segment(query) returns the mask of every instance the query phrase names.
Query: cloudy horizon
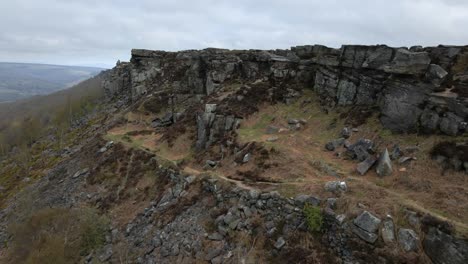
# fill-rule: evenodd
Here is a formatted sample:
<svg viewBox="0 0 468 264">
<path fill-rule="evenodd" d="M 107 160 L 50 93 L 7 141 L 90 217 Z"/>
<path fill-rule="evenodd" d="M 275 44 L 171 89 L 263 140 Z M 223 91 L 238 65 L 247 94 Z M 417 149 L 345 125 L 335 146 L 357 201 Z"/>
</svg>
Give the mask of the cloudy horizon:
<svg viewBox="0 0 468 264">
<path fill-rule="evenodd" d="M 212 0 L 187 1 L 175 0 L 171 1 L 143 0 L 133 3 L 123 0 L 71 0 L 67 1 L 51 0 L 17 0 L 0 3 L 0 24 L 4 27 L 0 31 L 0 61 L 89 66 L 112 67 L 117 60 L 128 61 L 131 48 L 139 48 L 172 51 L 212 47 L 234 49 L 283 49 L 298 45 L 319 44 L 336 47 L 346 44 L 386 44 L 390 46 L 410 46 L 414 45 L 433 46 L 440 44 L 455 45 L 468 45 L 468 33 L 464 28 L 468 23 L 468 1 L 460 0 L 396 0 L 391 2 L 382 0 L 340 1 L 291 0 L 286 2 L 277 0 L 240 0 L 236 1 Z"/>
</svg>

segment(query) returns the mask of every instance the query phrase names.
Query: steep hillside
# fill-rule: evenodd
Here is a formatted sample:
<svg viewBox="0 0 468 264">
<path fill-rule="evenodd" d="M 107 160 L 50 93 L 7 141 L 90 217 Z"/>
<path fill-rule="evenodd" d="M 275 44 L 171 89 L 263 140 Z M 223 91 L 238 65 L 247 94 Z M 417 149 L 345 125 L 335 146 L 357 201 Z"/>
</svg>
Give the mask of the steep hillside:
<svg viewBox="0 0 468 264">
<path fill-rule="evenodd" d="M 49 94 L 72 86 L 82 81 L 90 78 L 96 75 L 104 69 L 89 67 L 65 66 L 40 64 L 18 63 L 12 63 L 0 62 L 0 102 L 8 101 L 12 101 L 37 95 Z"/>
<path fill-rule="evenodd" d="M 345 46 L 335 49 L 319 46 L 301 46 L 286 50 L 263 51 L 259 50 L 237 51 L 214 49 L 173 52 L 133 50 L 131 62 L 119 64 L 102 76 L 105 97 L 89 115 L 69 118 L 80 121 L 66 130 L 64 140 L 57 148 L 55 136 L 46 136 L 30 143 L 30 151 L 26 158 L 18 148 L 3 155 L 0 184 L 3 188 L 0 233 L 3 246 L 1 260 L 9 263 L 63 263 L 466 263 L 468 259 L 468 181 L 467 114 L 468 47 L 391 48 L 386 46 Z"/>
</svg>

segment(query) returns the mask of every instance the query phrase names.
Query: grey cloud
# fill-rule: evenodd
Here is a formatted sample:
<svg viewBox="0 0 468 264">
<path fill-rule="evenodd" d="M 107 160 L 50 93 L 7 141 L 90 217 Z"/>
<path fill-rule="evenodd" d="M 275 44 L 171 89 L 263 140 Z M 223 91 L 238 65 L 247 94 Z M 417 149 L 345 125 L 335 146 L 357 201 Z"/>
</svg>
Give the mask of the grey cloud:
<svg viewBox="0 0 468 264">
<path fill-rule="evenodd" d="M 468 43 L 468 32 L 464 29 L 468 22 L 468 2 L 464 0 L 396 0 L 392 1 L 374 0 L 325 1 L 321 0 L 239 0 L 235 1 L 213 0 L 178 0 L 168 1 L 146 0 L 135 1 L 119 0 L 70 0 L 66 1 L 52 0 L 18 0 L 0 2 L 0 61 L 19 61 L 70 64 L 103 64 L 112 65 L 117 59 L 128 60 L 131 47 L 168 50 L 196 49 L 211 47 L 238 49 L 255 48 L 286 48 L 296 45 L 317 43 L 337 47 L 343 44 L 386 44 L 394 46 L 453 44 L 462 45 Z"/>
</svg>

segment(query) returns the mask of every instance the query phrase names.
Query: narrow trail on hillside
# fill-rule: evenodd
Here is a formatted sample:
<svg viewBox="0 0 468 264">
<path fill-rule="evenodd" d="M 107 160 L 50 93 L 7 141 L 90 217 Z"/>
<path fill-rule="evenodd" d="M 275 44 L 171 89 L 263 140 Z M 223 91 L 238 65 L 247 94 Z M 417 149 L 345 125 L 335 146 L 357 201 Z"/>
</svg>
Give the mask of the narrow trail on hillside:
<svg viewBox="0 0 468 264">
<path fill-rule="evenodd" d="M 463 234 L 468 234 L 468 224 L 452 219 L 446 217 L 421 205 L 416 201 L 406 197 L 402 194 L 383 187 L 379 186 L 374 183 L 358 177 L 348 175 L 341 180 L 349 179 L 378 189 L 387 194 L 393 199 L 400 202 L 403 205 L 409 208 L 420 212 L 429 214 L 440 220 L 449 222 L 449 223 L 453 224 L 457 231 Z M 219 172 L 201 171 L 189 166 L 186 166 L 180 169 L 186 173 L 198 176 L 203 174 L 212 176 L 234 184 L 240 188 L 248 190 L 258 190 L 259 188 L 254 186 L 257 184 L 263 184 L 272 186 L 291 185 L 296 185 L 300 186 L 310 184 L 318 184 L 316 178 L 315 180 L 309 179 L 304 179 L 300 182 L 294 181 L 286 181 L 275 183 L 266 181 L 258 182 L 251 182 L 229 178 Z M 137 145 L 139 150 L 156 155 L 161 160 L 175 164 L 175 162 L 158 155 L 154 152 L 149 150 L 143 146 Z M 119 139 L 119 142 L 129 148 L 135 148 L 136 146 L 124 140 Z"/>
</svg>

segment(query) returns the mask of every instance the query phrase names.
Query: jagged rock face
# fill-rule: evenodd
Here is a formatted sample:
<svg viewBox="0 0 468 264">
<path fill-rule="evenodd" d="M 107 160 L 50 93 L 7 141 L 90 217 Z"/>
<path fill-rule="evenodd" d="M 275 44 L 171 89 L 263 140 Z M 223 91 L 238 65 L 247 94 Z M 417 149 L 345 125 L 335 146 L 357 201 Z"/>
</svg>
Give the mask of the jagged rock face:
<svg viewBox="0 0 468 264">
<path fill-rule="evenodd" d="M 466 131 L 466 122 L 468 115 L 468 47 L 457 47 L 443 46 L 427 48 L 391 48 L 383 45 L 373 46 L 346 46 L 336 49 L 316 45 L 294 47 L 289 50 L 259 51 L 260 50 L 235 51 L 216 49 L 194 50 L 175 52 L 140 50 L 132 50 L 132 58 L 130 63 L 121 63 L 111 71 L 109 80 L 105 81 L 106 93 L 110 96 L 124 94 L 133 101 L 148 93 L 167 91 L 179 94 L 204 96 L 212 94 L 230 83 L 250 83 L 262 80 L 282 86 L 293 86 L 301 88 L 313 88 L 325 106 L 335 107 L 359 105 L 372 107 L 376 106 L 380 109 L 382 125 L 395 132 L 408 132 L 443 133 L 449 135 L 457 135 Z"/>
</svg>

